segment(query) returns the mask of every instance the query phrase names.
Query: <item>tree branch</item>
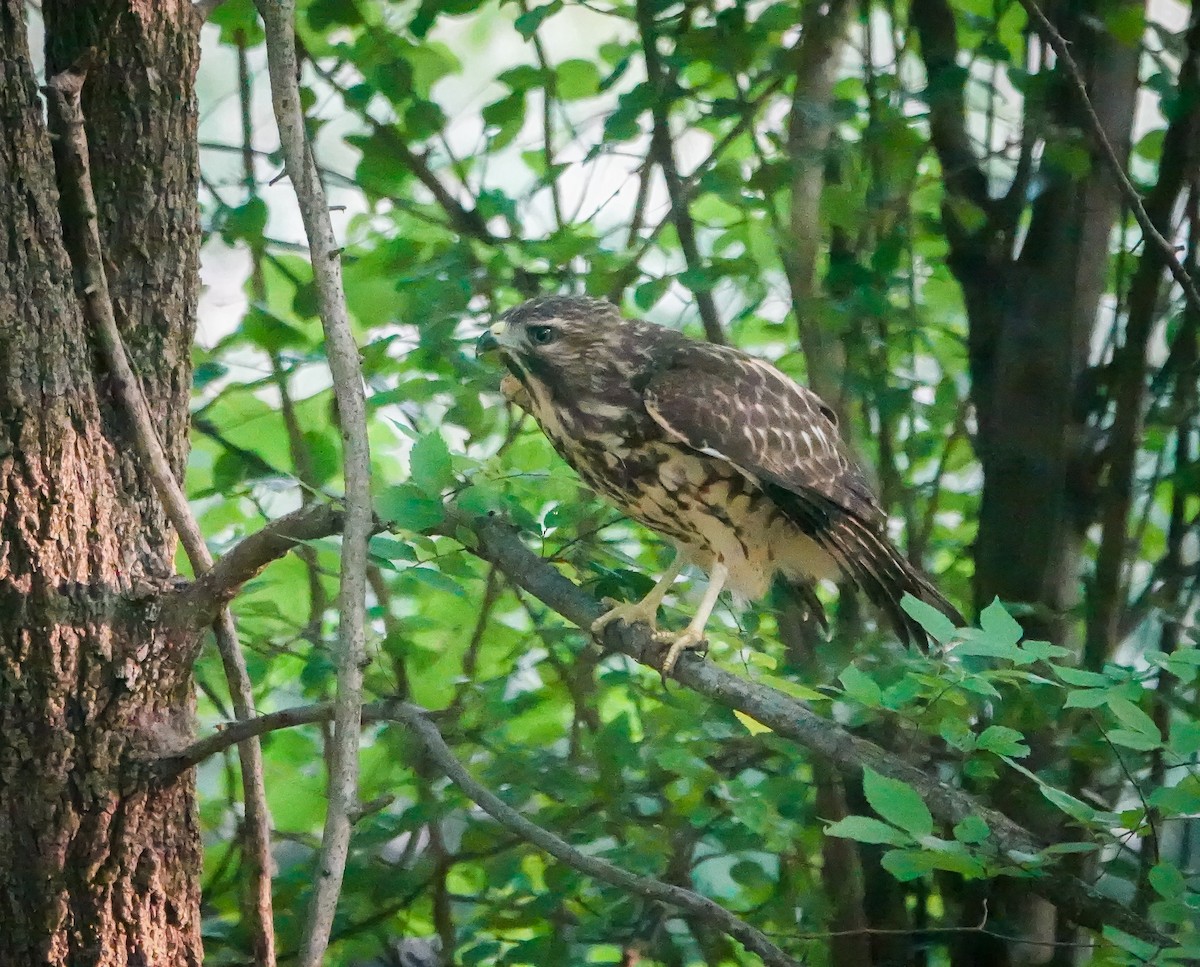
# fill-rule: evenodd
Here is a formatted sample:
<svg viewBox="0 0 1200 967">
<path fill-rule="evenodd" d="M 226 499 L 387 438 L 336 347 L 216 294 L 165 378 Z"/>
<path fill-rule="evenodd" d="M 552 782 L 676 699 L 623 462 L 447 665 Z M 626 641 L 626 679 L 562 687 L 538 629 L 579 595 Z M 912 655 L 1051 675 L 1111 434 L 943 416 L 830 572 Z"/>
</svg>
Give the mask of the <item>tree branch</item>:
<svg viewBox="0 0 1200 967">
<path fill-rule="evenodd" d="M 1090 100 L 1082 73 L 1071 55 L 1067 42 L 1048 19 L 1034 0 L 1019 0 L 1042 37 L 1055 51 L 1080 99 L 1080 103 L 1089 126 L 1091 139 L 1101 152 L 1146 238 L 1155 247 L 1194 310 L 1200 310 L 1200 290 L 1177 256 L 1174 245 L 1161 233 L 1158 221 L 1148 213 L 1139 193 L 1127 175 L 1122 160 L 1118 157 Z M 1193 46 L 1181 70 L 1181 86 L 1195 88 L 1195 75 L 1198 68 Z M 1200 19 L 1194 15 L 1189 36 L 1193 38 Z M 1192 114 L 1191 105 L 1181 98 L 1185 113 Z"/>
<path fill-rule="evenodd" d="M 1018 823 L 957 788 L 940 781 L 902 759 L 824 719 L 803 704 L 770 687 L 738 677 L 688 651 L 672 670 L 676 680 L 720 705 L 747 714 L 776 733 L 821 756 L 856 781 L 865 767 L 909 785 L 921 795 L 935 819 L 952 825 L 971 815 L 983 819 L 991 831 L 991 841 L 1001 855 L 1039 853 L 1046 845 Z M 603 606 L 525 546 L 514 529 L 498 518 L 452 515 L 452 524 L 472 530 L 477 540 L 473 553 L 504 571 L 508 579 L 581 628 L 588 628 L 603 611 Z M 1121 903 L 1104 896 L 1071 874 L 1049 870 L 1028 882 L 1031 891 L 1049 900 L 1077 924 L 1098 931 L 1108 924 L 1167 950 L 1171 941 Z M 234 723 L 161 762 L 159 774 L 167 779 L 245 737 L 283 728 L 326 720 L 333 714 L 330 702 L 272 713 L 248 722 Z M 605 629 L 604 644 L 655 669 L 662 650 L 645 627 L 617 622 Z M 391 719 L 394 704 L 385 702 L 363 706 L 363 721 Z"/>
<path fill-rule="evenodd" d="M 306 134 L 299 89 L 295 37 L 295 0 L 256 0 L 265 28 L 272 99 L 286 169 L 296 194 L 308 241 L 344 447 L 346 506 L 341 561 L 335 726 L 328 792 L 329 801 L 310 911 L 302 941 L 301 967 L 317 967 L 323 962 L 342 884 L 348 852 L 354 811 L 358 809 L 358 752 L 365 645 L 365 617 L 367 546 L 373 523 L 370 495 L 370 459 L 364 389 L 358 348 L 351 329 L 342 282 L 340 256 L 318 170 Z"/>
<path fill-rule="evenodd" d="M 385 701 L 361 707 L 363 722 L 393 721 L 409 727 L 432 762 L 469 798 L 505 828 L 581 873 L 643 898 L 664 903 L 716 925 L 772 967 L 798 967 L 800 962 L 786 955 L 761 932 L 711 900 L 691 890 L 632 873 L 596 857 L 585 855 L 551 832 L 529 820 L 475 780 L 454 755 L 426 710 L 405 702 Z M 261 735 L 271 731 L 330 720 L 336 712 L 334 704 L 328 702 L 280 711 L 246 722 L 234 723 L 157 764 L 160 777 L 170 778 L 249 735 Z"/>
<path fill-rule="evenodd" d="M 676 164 L 670 135 L 668 89 L 675 83 L 664 71 L 657 45 L 657 30 L 649 0 L 636 0 L 636 11 L 648 81 L 654 92 L 652 111 L 651 157 L 663 172 L 671 207 L 671 217 L 674 222 L 688 269 L 699 276 L 704 269 L 696 238 L 695 226 L 690 213 L 687 189 Z M 692 289 L 707 338 L 711 343 L 724 344 L 726 339 L 711 290 L 698 279 Z"/>
<path fill-rule="evenodd" d="M 672 673 L 676 680 L 718 704 L 745 713 L 782 736 L 827 759 L 854 780 L 866 767 L 907 784 L 919 792 L 936 819 L 952 825 L 971 815 L 983 819 L 991 831 L 991 839 L 1001 854 L 1036 854 L 1047 845 L 1001 812 L 987 807 L 966 792 L 942 782 L 904 760 L 826 720 L 801 703 L 769 687 L 734 675 L 688 651 L 680 659 Z M 458 520 L 473 531 L 478 542 L 473 552 L 499 567 L 509 578 L 580 628 L 588 629 L 604 609 L 600 604 L 523 545 L 514 529 L 495 517 Z M 1099 931 L 1107 924 L 1165 948 L 1171 943 L 1146 920 L 1067 873 L 1050 870 L 1029 882 L 1029 889 L 1050 901 L 1078 925 Z M 662 650 L 645 627 L 616 622 L 605 629 L 604 645 L 657 669 Z"/>
<path fill-rule="evenodd" d="M 284 556 L 306 541 L 315 540 L 341 532 L 345 515 L 341 508 L 324 503 L 313 504 L 271 521 L 239 542 L 216 562 L 211 569 L 168 596 L 164 604 L 168 622 L 179 626 L 202 627 L 211 622 L 216 613 L 234 598 L 244 584 L 255 577 L 270 563 Z"/>
<path fill-rule="evenodd" d="M 981 168 L 967 129 L 965 109 L 965 87 L 966 71 L 957 64 L 958 45 L 954 13 L 946 0 L 913 0 L 910 16 L 918 36 L 927 78 L 925 98 L 930 110 L 930 138 L 942 168 L 945 182 L 950 194 L 959 196 L 985 212 L 989 212 L 992 206 L 986 176 Z M 944 207 L 943 217 L 948 218 L 954 235 L 965 239 L 968 234 L 951 208 Z"/>
<path fill-rule="evenodd" d="M 130 424 L 139 456 L 143 459 L 155 489 L 197 576 L 212 569 L 213 559 L 159 438 L 140 383 L 125 352 L 109 289 L 90 170 L 90 159 L 81 101 L 82 86 L 97 53 L 92 49 L 70 68 L 52 77 L 45 88 L 51 122 L 57 136 L 53 141 L 65 236 L 81 293 L 84 311 L 107 365 L 111 387 Z M 271 881 L 270 820 L 259 743 L 252 737 L 238 748 L 244 792 L 246 835 L 255 923 L 251 924 L 257 962 L 273 967 L 275 958 Z M 231 612 L 223 608 L 209 614 L 237 719 L 244 720 L 252 717 L 253 691 Z"/>
</svg>

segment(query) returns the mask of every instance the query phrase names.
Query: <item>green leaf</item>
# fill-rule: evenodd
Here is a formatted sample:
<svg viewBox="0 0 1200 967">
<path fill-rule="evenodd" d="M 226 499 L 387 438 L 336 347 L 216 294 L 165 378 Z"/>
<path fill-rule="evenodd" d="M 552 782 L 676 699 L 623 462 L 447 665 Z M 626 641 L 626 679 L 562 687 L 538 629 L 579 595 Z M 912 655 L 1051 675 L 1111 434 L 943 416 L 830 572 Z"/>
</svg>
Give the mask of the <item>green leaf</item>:
<svg viewBox="0 0 1200 967">
<path fill-rule="evenodd" d="M 968 844 L 977 844 L 986 840 L 989 836 L 991 831 L 986 822 L 978 816 L 968 815 L 954 827 L 953 832 L 956 839 L 960 842 Z"/>
<path fill-rule="evenodd" d="M 935 854 L 911 849 L 895 849 L 887 852 L 881 859 L 881 865 L 900 882 L 908 882 L 919 878 L 938 868 Z"/>
<path fill-rule="evenodd" d="M 430 497 L 412 483 L 387 488 L 376 502 L 378 517 L 403 529 L 420 532 L 436 526 L 441 523 L 445 515 L 444 508 L 441 501 Z"/>
<path fill-rule="evenodd" d="M 949 618 L 936 608 L 910 594 L 906 593 L 901 601 L 901 607 L 910 616 L 933 638 L 941 644 L 946 644 L 955 637 L 957 632 L 954 624 Z"/>
<path fill-rule="evenodd" d="M 1054 666 L 1054 672 L 1061 680 L 1070 685 L 1088 688 L 1109 688 L 1113 683 L 1107 676 L 1092 672 L 1068 666 Z"/>
<path fill-rule="evenodd" d="M 1068 692 L 1064 705 L 1065 708 L 1097 708 L 1107 703 L 1109 696 L 1107 689 L 1074 689 Z"/>
<path fill-rule="evenodd" d="M 909 845 L 912 841 L 910 837 L 896 828 L 870 817 L 849 816 L 827 827 L 825 831 L 827 835 L 855 840 L 862 843 L 901 846 Z"/>
<path fill-rule="evenodd" d="M 1130 729 L 1113 729 L 1105 733 L 1108 740 L 1117 745 L 1140 751 L 1149 751 L 1160 747 L 1162 743 L 1158 736 Z"/>
<path fill-rule="evenodd" d="M 372 535 L 368 547 L 369 553 L 375 561 L 391 563 L 398 560 L 407 562 L 416 561 L 416 554 L 411 545 L 388 535 Z"/>
<path fill-rule="evenodd" d="M 867 766 L 864 770 L 863 789 L 868 802 L 878 815 L 889 822 L 910 833 L 918 839 L 932 835 L 933 820 L 929 810 L 919 795 L 912 787 L 902 781 L 882 776 Z"/>
<path fill-rule="evenodd" d="M 1141 733 L 1153 739 L 1155 743 L 1159 742 L 1161 737 L 1158 727 L 1152 718 L 1140 708 L 1128 699 L 1118 695 L 1111 695 L 1108 704 L 1108 708 L 1121 723 L 1133 731 Z"/>
<path fill-rule="evenodd" d="M 450 454 L 446 444 L 439 434 L 433 433 L 419 438 L 413 446 L 410 455 L 410 470 L 412 482 L 421 490 L 428 494 L 439 494 L 455 480 Z"/>
<path fill-rule="evenodd" d="M 1030 750 L 1024 741 L 1024 736 L 1019 731 L 1003 726 L 993 725 L 985 729 L 979 736 L 976 744 L 978 749 L 992 752 L 998 755 L 1015 757 L 1020 758 L 1028 755 Z"/>
<path fill-rule="evenodd" d="M 580 59 L 570 59 L 562 62 L 556 69 L 556 82 L 555 89 L 558 96 L 565 101 L 577 100 L 595 95 L 598 91 L 600 80 L 600 72 L 593 61 Z"/>
<path fill-rule="evenodd" d="M 552 2 L 533 8 L 516 18 L 514 25 L 520 34 L 527 40 L 531 39 L 533 35 L 545 19 L 562 9 L 563 4 L 562 0 L 552 0 Z"/>
<path fill-rule="evenodd" d="M 1002 645 L 1007 644 L 1014 645 L 1021 640 L 1024 632 L 1020 624 L 1016 621 L 996 598 L 980 613 L 980 625 L 990 640 Z"/>
<path fill-rule="evenodd" d="M 838 676 L 843 686 L 846 696 L 868 707 L 876 708 L 881 706 L 882 692 L 878 684 L 869 676 L 854 665 L 850 665 Z"/>
<path fill-rule="evenodd" d="M 1186 881 L 1184 876 L 1174 864 L 1161 862 L 1150 870 L 1148 877 L 1150 883 L 1157 893 L 1165 899 L 1172 899 L 1182 897 L 1187 891 Z"/>
<path fill-rule="evenodd" d="M 1200 751 L 1200 722 L 1192 720 L 1185 720 L 1172 725 L 1170 732 L 1170 737 L 1168 746 L 1173 753 L 1181 757 L 1188 757 Z"/>
</svg>

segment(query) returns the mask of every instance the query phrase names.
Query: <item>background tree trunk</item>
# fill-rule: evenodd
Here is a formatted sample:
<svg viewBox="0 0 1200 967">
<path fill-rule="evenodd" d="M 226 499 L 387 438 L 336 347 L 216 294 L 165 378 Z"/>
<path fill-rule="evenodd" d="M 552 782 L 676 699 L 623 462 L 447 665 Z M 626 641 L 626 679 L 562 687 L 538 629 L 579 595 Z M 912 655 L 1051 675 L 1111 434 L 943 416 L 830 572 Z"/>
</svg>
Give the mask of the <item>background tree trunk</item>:
<svg viewBox="0 0 1200 967">
<path fill-rule="evenodd" d="M 201 962 L 199 900 L 200 839 L 190 776 L 161 787 L 150 783 L 140 759 L 191 734 L 193 640 L 157 625 L 157 596 L 174 572 L 175 541 L 97 359 L 76 294 L 64 236 L 79 226 L 60 224 L 51 153 L 19 1 L 1 0 L 0 17 L 0 919 L 0 964 L 197 964 Z M 196 120 L 193 81 L 198 59 L 198 23 L 189 3 L 127 4 L 56 2 L 44 3 L 49 72 L 69 66 L 90 46 L 97 52 L 83 92 L 99 220 L 117 317 L 177 474 L 184 466 L 198 259 Z"/>
</svg>

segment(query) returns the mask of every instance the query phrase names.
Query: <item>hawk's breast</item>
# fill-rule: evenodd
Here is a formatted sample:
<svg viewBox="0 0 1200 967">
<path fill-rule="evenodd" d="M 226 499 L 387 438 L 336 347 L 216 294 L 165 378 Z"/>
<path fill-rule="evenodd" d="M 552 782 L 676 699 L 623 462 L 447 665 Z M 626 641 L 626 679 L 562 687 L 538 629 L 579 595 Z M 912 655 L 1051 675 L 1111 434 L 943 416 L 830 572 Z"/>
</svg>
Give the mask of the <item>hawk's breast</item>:
<svg viewBox="0 0 1200 967">
<path fill-rule="evenodd" d="M 533 414 L 560 454 L 591 487 L 632 518 L 669 538 L 697 565 L 707 570 L 719 559 L 729 568 L 729 584 L 737 593 L 752 600 L 766 593 L 776 572 L 790 577 L 825 578 L 838 573 L 833 559 L 789 520 L 754 480 L 726 460 L 699 452 L 669 438 L 639 405 L 626 406 L 617 401 L 581 400 L 564 407 L 553 405 L 536 387 L 532 394 Z"/>
</svg>

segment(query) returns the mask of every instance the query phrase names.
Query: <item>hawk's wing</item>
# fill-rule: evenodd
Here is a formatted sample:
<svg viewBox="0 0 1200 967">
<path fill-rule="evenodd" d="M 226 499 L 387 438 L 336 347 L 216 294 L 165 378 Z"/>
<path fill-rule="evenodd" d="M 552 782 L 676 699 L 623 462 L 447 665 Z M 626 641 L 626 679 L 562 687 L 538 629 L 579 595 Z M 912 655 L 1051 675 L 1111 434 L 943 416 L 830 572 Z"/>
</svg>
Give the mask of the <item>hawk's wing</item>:
<svg viewBox="0 0 1200 967">
<path fill-rule="evenodd" d="M 664 366 L 651 375 L 642 392 L 647 412 L 672 438 L 714 458 L 726 460 L 753 479 L 794 523 L 836 559 L 844 572 L 884 609 L 904 640 L 927 641 L 924 633 L 899 605 L 904 593 L 912 593 L 961 621 L 957 611 L 900 554 L 886 537 L 884 516 L 864 478 L 843 448 L 833 412 L 813 393 L 788 378 L 771 365 L 728 348 L 698 344 L 679 348 Z"/>
<path fill-rule="evenodd" d="M 768 363 L 721 346 L 690 345 L 674 354 L 669 364 L 651 377 L 642 393 L 646 409 L 671 437 L 709 455 L 729 461 L 765 485 L 772 484 L 814 504 L 814 510 L 840 509 L 873 524 L 882 523 L 882 514 L 867 483 L 842 446 L 834 414 L 817 395 L 788 378 Z"/>
</svg>

